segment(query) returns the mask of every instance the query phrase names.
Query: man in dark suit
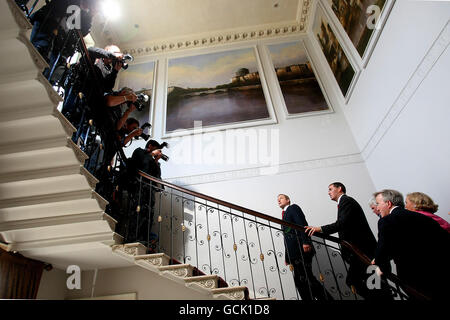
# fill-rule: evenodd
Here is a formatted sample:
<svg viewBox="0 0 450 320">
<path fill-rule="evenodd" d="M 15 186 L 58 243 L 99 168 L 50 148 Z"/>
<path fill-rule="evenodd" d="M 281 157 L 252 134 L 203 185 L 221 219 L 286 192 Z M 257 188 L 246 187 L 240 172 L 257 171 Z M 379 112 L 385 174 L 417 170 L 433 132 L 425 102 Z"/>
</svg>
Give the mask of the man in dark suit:
<svg viewBox="0 0 450 320">
<path fill-rule="evenodd" d="M 328 293 L 324 287 L 314 276 L 312 272 L 312 260 L 315 254 L 314 247 L 311 240 L 304 232 L 283 226 L 285 245 L 285 263 L 293 266 L 294 280 L 297 289 L 302 299 L 306 301 L 319 300 L 333 300 L 332 296 Z M 290 199 L 287 195 L 281 194 L 278 197 L 278 204 L 282 210 L 282 220 L 288 222 L 302 226 L 306 226 L 307 222 L 304 214 L 299 206 L 295 204 L 290 205 Z"/>
<path fill-rule="evenodd" d="M 348 242 L 359 249 L 364 254 L 371 259 L 374 257 L 377 244 L 376 240 L 370 228 L 362 208 L 356 200 L 346 195 L 346 189 L 344 185 L 338 181 L 329 185 L 328 192 L 330 199 L 338 203 L 338 213 L 337 222 L 320 227 L 313 227 L 307 226 L 306 231 L 310 236 L 317 232 L 329 235 L 337 232 L 340 239 Z M 380 290 L 375 289 L 369 290 L 367 284 L 367 279 L 370 275 L 367 272 L 367 267 L 359 258 L 346 248 L 342 246 L 342 257 L 349 265 L 346 281 L 347 285 L 349 286 L 366 300 L 381 299 L 390 299 L 391 295 L 385 286 Z"/>
<path fill-rule="evenodd" d="M 383 273 L 389 270 L 391 258 L 396 263 L 398 277 L 420 293 L 432 299 L 444 300 L 449 298 L 450 278 L 447 273 L 450 268 L 450 263 L 448 257 L 450 250 L 450 236 L 436 221 L 422 214 L 404 209 L 403 196 L 396 190 L 383 190 L 374 194 L 377 202 L 377 208 L 380 212 L 381 218 L 378 223 L 379 240 L 373 264 L 377 265 Z"/>
</svg>

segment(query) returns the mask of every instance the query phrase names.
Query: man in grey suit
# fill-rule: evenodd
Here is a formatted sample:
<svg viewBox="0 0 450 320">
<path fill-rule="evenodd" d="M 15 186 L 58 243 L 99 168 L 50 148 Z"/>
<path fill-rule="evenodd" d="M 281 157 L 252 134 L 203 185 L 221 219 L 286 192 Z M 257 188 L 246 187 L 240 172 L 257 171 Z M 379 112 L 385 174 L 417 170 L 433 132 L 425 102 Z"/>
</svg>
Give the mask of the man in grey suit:
<svg viewBox="0 0 450 320">
<path fill-rule="evenodd" d="M 381 217 L 378 223 L 378 243 L 373 264 L 377 265 L 383 273 L 389 271 L 390 259 L 395 261 L 398 277 L 420 293 L 434 300 L 449 300 L 450 278 L 447 273 L 450 268 L 450 261 L 447 256 L 450 251 L 450 235 L 435 220 L 422 214 L 404 209 L 403 195 L 395 190 L 383 190 L 374 194 Z"/>
</svg>

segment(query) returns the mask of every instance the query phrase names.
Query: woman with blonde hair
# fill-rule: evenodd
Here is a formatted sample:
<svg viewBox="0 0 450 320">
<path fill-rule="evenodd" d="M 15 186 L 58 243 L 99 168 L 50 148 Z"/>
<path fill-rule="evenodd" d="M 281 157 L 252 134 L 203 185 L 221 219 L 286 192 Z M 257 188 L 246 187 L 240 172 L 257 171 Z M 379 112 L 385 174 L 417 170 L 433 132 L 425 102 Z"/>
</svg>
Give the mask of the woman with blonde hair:
<svg viewBox="0 0 450 320">
<path fill-rule="evenodd" d="M 433 219 L 438 222 L 441 227 L 450 233 L 450 225 L 447 221 L 440 217 L 434 214 L 438 209 L 438 205 L 434 203 L 432 199 L 427 195 L 423 193 L 419 192 L 410 193 L 406 196 L 405 205 L 406 210 L 415 211 L 425 215 Z"/>
</svg>

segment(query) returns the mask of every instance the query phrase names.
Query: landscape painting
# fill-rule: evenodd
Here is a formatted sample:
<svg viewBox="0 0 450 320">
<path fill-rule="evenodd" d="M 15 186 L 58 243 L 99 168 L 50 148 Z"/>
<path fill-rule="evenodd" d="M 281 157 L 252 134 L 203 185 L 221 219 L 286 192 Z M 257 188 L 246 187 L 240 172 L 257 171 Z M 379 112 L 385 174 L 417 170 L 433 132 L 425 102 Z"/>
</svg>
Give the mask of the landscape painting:
<svg viewBox="0 0 450 320">
<path fill-rule="evenodd" d="M 356 75 L 356 72 L 350 62 L 337 38 L 328 21 L 320 5 L 318 7 L 314 24 L 313 31 L 318 41 L 332 71 L 344 97 L 346 97 L 353 79 Z"/>
<path fill-rule="evenodd" d="M 153 90 L 155 66 L 155 62 L 150 62 L 140 64 L 129 65 L 128 69 L 121 72 L 120 75 L 118 89 L 119 90 L 125 87 L 130 88 L 138 94 L 143 93 L 149 97 L 148 102 L 144 104 L 144 108 L 142 111 L 136 110 L 132 112 L 129 116 L 135 118 L 139 121 L 141 126 L 146 122 L 151 122 L 151 99 Z"/>
<path fill-rule="evenodd" d="M 287 110 L 288 115 L 309 113 L 311 112 L 329 110 L 328 106 L 313 70 L 305 49 L 300 41 L 269 45 L 268 47 L 280 86 Z"/>
<path fill-rule="evenodd" d="M 171 132 L 180 129 L 193 129 L 195 121 L 201 121 L 203 127 L 215 126 L 243 122 L 253 121 L 271 118 L 266 102 L 258 69 L 258 64 L 254 47 L 236 50 L 170 59 L 168 66 L 168 86 L 166 116 L 166 132 Z"/>
<path fill-rule="evenodd" d="M 327 0 L 342 26 L 357 50 L 361 57 L 363 57 L 369 44 L 371 37 L 375 30 L 375 19 L 376 15 L 382 12 L 386 4 L 387 0 L 361 0 L 357 1 L 351 0 Z"/>
</svg>

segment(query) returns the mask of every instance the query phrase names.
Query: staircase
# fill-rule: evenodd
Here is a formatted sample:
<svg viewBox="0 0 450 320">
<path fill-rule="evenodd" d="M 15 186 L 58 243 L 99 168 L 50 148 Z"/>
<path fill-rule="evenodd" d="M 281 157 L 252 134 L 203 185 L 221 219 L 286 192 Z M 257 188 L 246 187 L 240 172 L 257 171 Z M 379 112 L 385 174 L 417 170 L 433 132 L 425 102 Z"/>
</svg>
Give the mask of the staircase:
<svg viewBox="0 0 450 320">
<path fill-rule="evenodd" d="M 7 0 L 0 3 L 1 16 L 0 29 L 0 67 L 1 71 L 0 82 L 0 193 L 0 241 L 4 243 L 9 250 L 18 251 L 30 258 L 40 258 L 51 252 L 71 250 L 109 245 L 120 243 L 121 237 L 114 233 L 116 221 L 104 213 L 106 201 L 93 190 L 98 181 L 82 166 L 87 157 L 70 139 L 75 129 L 61 114 L 56 108 L 61 99 L 42 75 L 43 70 L 47 64 L 29 41 L 29 31 L 32 27 L 14 1 Z"/>
<path fill-rule="evenodd" d="M 228 288 L 216 275 L 203 275 L 193 266 L 180 264 L 168 265 L 170 258 L 164 254 L 146 255 L 146 248 L 141 244 L 122 244 L 123 238 L 114 232 L 117 221 L 104 212 L 108 202 L 93 190 L 98 182 L 83 166 L 88 157 L 72 142 L 71 137 L 76 130 L 56 108 L 62 100 L 41 73 L 48 65 L 29 41 L 29 36 L 32 26 L 13 0 L 0 1 L 0 71 L 0 246 L 9 251 L 19 252 L 26 257 L 52 263 L 55 267 L 64 269 L 69 265 L 78 265 L 83 269 L 91 269 L 128 266 L 135 264 L 205 294 L 206 299 L 244 299 L 248 297 L 247 287 Z"/>
<path fill-rule="evenodd" d="M 196 268 L 189 264 L 181 264 L 181 263 L 169 265 L 170 257 L 164 253 L 150 254 L 146 254 L 147 248 L 143 245 L 139 243 L 131 243 L 133 244 L 117 245 L 112 246 L 112 249 L 115 254 L 134 263 L 139 266 L 166 278 L 170 279 L 182 285 L 204 294 L 208 297 L 220 300 L 240 300 L 249 299 L 248 288 L 243 286 L 230 287 L 221 279 L 216 275 L 204 275 Z"/>
</svg>

